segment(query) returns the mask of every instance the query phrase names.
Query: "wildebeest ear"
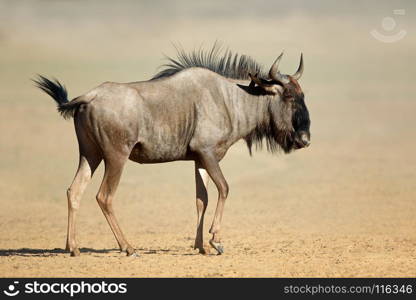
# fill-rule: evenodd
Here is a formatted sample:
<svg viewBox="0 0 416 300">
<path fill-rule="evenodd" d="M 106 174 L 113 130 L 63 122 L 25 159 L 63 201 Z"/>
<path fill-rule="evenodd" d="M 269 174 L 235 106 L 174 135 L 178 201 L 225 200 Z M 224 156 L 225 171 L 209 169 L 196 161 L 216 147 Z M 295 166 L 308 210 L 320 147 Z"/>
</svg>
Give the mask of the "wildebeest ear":
<svg viewBox="0 0 416 300">
<path fill-rule="evenodd" d="M 266 93 L 271 94 L 275 94 L 279 93 L 279 89 L 280 85 L 276 83 L 267 81 L 268 80 L 263 79 L 258 77 L 258 73 L 255 73 L 257 74 L 253 76 L 250 72 L 249 75 L 249 76 L 251 80 L 249 87 L 253 88 L 256 84 L 266 92 Z"/>
<path fill-rule="evenodd" d="M 255 83 L 253 79 L 253 75 L 252 77 L 251 73 L 249 73 L 249 77 L 251 78 L 251 81 L 249 85 L 249 88 L 254 88 L 255 87 Z M 255 76 L 257 76 L 258 73 L 257 72 Z"/>
</svg>

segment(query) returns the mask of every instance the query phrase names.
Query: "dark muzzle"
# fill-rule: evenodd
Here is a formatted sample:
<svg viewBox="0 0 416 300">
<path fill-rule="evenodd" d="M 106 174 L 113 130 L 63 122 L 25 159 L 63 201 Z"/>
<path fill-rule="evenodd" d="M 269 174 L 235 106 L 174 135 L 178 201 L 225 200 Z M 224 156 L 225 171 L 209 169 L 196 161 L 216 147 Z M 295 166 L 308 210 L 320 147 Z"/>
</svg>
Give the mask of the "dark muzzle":
<svg viewBox="0 0 416 300">
<path fill-rule="evenodd" d="M 303 131 L 296 134 L 295 141 L 296 150 L 297 149 L 299 149 L 307 147 L 310 145 L 310 138 L 308 133 Z"/>
</svg>

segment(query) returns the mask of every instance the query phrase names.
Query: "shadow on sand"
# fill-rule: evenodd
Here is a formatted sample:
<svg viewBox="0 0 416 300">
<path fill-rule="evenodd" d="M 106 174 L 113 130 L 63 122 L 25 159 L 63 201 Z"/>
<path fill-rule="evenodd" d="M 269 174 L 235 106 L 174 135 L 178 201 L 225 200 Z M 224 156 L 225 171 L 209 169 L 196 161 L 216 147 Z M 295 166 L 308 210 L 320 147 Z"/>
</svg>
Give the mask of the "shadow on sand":
<svg viewBox="0 0 416 300">
<path fill-rule="evenodd" d="M 48 249 L 39 249 L 23 248 L 18 249 L 0 249 L 0 257 L 9 256 L 16 256 L 39 257 L 44 257 L 55 256 L 61 254 L 69 254 L 69 252 L 64 249 L 60 248 Z M 121 254 L 119 248 L 107 249 L 100 249 L 84 248 L 80 248 L 80 253 L 91 254 L 104 254 L 108 253 Z M 155 254 L 164 253 L 175 252 L 175 250 L 164 249 L 152 250 L 140 248 L 135 250 L 140 252 L 140 254 Z"/>
<path fill-rule="evenodd" d="M 0 257 L 5 256 L 43 256 L 41 257 L 50 256 L 54 256 L 60 254 L 69 254 L 69 252 L 64 249 L 59 248 L 49 249 L 39 249 L 23 248 L 18 249 L 0 249 Z M 100 250 L 89 248 L 80 248 L 80 253 L 92 253 L 99 254 L 104 253 L 119 252 L 119 249 L 100 249 Z"/>
</svg>

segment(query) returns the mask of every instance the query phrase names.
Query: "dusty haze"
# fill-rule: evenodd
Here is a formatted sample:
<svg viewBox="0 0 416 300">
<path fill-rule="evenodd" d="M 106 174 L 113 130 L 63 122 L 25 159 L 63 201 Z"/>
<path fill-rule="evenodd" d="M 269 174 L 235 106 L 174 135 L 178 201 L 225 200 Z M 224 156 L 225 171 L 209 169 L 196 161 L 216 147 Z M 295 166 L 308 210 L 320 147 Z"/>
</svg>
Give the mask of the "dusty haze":
<svg viewBox="0 0 416 300">
<path fill-rule="evenodd" d="M 165 3 L 158 1 L 125 1 L 121 4 L 108 1 L 0 1 L 0 132 L 0 277 L 36 276 L 164 276 L 223 277 L 300 276 L 315 277 L 338 276 L 416 276 L 416 201 L 415 77 L 415 4 L 410 1 L 364 1 L 337 3 L 302 1 L 230 1 L 214 5 L 210 2 L 180 1 Z M 105 81 L 125 82 L 149 79 L 164 61 L 163 54 L 175 55 L 172 43 L 179 43 L 186 49 L 210 47 L 216 39 L 239 53 L 250 55 L 268 68 L 283 48 L 286 53 L 281 64 L 282 72 L 293 73 L 297 67 L 300 51 L 305 55 L 305 70 L 301 83 L 311 115 L 312 146 L 293 154 L 273 156 L 262 150 L 250 158 L 243 142 L 234 146 L 221 164 L 230 186 L 230 195 L 225 207 L 223 238 L 226 253 L 222 256 L 200 256 L 192 248 L 196 224 L 195 193 L 192 162 L 151 165 L 127 164 L 115 200 L 116 214 L 129 240 L 138 250 L 140 258 L 126 258 L 116 250 L 117 244 L 95 200 L 102 175 L 102 166 L 97 172 L 82 201 L 78 222 L 78 238 L 82 257 L 72 259 L 64 252 L 67 216 L 66 190 L 75 174 L 78 160 L 78 148 L 72 122 L 65 121 L 57 114 L 52 99 L 34 88 L 30 80 L 37 73 L 56 77 L 66 84 L 71 98 L 77 96 Z M 388 36 L 405 29 L 408 35 L 394 43 L 382 43 L 369 34 L 374 29 Z M 206 240 L 218 194 L 211 183 L 205 236 Z M 382 29 L 383 17 L 393 17 L 398 26 L 390 32 Z M 393 15 L 393 9 L 405 9 L 405 15 Z"/>
</svg>

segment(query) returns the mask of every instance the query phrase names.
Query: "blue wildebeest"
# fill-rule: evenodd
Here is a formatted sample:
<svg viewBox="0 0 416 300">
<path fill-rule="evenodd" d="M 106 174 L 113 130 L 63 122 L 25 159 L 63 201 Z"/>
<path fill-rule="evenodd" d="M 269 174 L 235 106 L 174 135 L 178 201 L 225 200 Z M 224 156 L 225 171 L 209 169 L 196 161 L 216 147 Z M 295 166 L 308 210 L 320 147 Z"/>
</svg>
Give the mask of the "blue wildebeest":
<svg viewBox="0 0 416 300">
<path fill-rule="evenodd" d="M 105 164 L 104 177 L 96 198 L 113 232 L 121 250 L 131 255 L 136 252 L 126 239 L 115 217 L 112 202 L 125 164 L 128 159 L 142 164 L 187 160 L 195 161 L 197 221 L 197 230 L 194 248 L 206 254 L 203 242 L 203 229 L 204 215 L 208 204 L 207 185 L 209 176 L 217 187 L 219 196 L 210 232 L 212 236 L 210 244 L 220 254 L 224 252 L 220 240 L 220 230 L 223 211 L 229 188 L 218 163 L 230 147 L 240 139 L 245 140 L 251 153 L 253 143 L 260 148 L 264 139 L 270 152 L 282 151 L 286 153 L 308 146 L 310 142 L 310 118 L 298 80 L 303 73 L 303 59 L 294 75 L 281 74 L 277 68 L 283 53 L 277 58 L 267 74 L 251 57 L 235 55 L 228 51 L 222 53 L 216 44 L 210 51 L 199 50 L 188 54 L 178 49 L 178 58 L 170 59 L 164 69 L 148 81 L 125 83 L 106 82 L 69 102 L 66 89 L 60 82 L 40 76 L 35 81 L 38 87 L 51 96 L 56 102 L 60 113 L 66 118 L 73 117 L 80 153 L 79 166 L 72 184 L 67 191 L 68 205 L 68 224 L 66 249 L 74 256 L 80 255 L 75 236 L 75 221 L 82 194 L 96 169 L 103 159 Z"/>
</svg>

